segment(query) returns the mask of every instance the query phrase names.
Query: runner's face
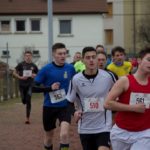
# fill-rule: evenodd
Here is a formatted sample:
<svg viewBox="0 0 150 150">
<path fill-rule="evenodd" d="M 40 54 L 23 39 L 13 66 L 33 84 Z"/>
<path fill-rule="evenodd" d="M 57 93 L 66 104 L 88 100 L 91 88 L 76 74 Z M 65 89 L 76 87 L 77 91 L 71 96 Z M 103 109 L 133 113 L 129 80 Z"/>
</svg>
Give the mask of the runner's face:
<svg viewBox="0 0 150 150">
<path fill-rule="evenodd" d="M 83 61 L 86 67 L 86 69 L 93 70 L 97 69 L 97 56 L 95 51 L 90 51 L 92 52 L 86 52 L 84 56 Z"/>
<path fill-rule="evenodd" d="M 75 62 L 81 60 L 82 56 L 81 58 L 81 54 L 75 54 L 74 59 Z"/>
<path fill-rule="evenodd" d="M 104 48 L 102 47 L 97 47 L 96 51 L 98 52 L 96 53 L 100 52 L 104 52 Z"/>
<path fill-rule="evenodd" d="M 54 60 L 57 65 L 64 65 L 66 58 L 67 54 L 67 50 L 64 48 L 59 48 L 61 49 L 57 49 L 53 54 Z"/>
<path fill-rule="evenodd" d="M 139 61 L 139 67 L 145 72 L 150 74 L 150 54 L 146 54 L 143 59 Z"/>
<path fill-rule="evenodd" d="M 106 64 L 106 56 L 103 54 L 98 54 L 97 57 L 98 61 L 98 65 L 99 69 L 104 69 Z"/>
<path fill-rule="evenodd" d="M 27 52 L 24 56 L 24 59 L 26 63 L 31 63 L 32 61 L 32 54 L 28 53 Z"/>
<path fill-rule="evenodd" d="M 116 62 L 120 62 L 120 63 L 124 61 L 125 60 L 125 56 L 124 53 L 120 52 L 115 52 L 115 55 L 113 57 L 113 61 Z"/>
</svg>

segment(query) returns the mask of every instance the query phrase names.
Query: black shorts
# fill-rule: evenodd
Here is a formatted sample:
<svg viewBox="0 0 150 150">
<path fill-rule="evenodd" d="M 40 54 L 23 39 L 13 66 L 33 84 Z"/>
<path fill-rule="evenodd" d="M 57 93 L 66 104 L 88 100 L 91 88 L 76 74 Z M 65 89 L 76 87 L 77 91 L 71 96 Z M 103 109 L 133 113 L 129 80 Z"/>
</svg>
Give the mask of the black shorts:
<svg viewBox="0 0 150 150">
<path fill-rule="evenodd" d="M 103 133 L 89 134 L 80 134 L 80 138 L 83 149 L 84 150 L 98 150 L 98 147 L 102 146 L 106 146 L 106 147 L 110 148 L 110 132 L 101 132 Z"/>
<path fill-rule="evenodd" d="M 56 121 L 58 118 L 60 123 L 62 123 L 60 122 L 65 121 L 69 123 L 71 122 L 71 113 L 69 111 L 68 107 L 45 107 L 44 105 L 43 110 L 43 126 L 45 131 L 49 131 L 55 128 L 56 128 Z"/>
</svg>

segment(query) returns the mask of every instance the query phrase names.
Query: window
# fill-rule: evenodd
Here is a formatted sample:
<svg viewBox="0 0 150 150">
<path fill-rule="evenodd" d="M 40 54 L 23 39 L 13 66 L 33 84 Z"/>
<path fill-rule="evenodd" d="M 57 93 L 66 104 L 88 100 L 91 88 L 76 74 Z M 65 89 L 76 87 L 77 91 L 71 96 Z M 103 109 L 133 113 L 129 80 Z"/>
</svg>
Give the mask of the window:
<svg viewBox="0 0 150 150">
<path fill-rule="evenodd" d="M 40 19 L 31 19 L 31 32 L 40 32 Z"/>
<path fill-rule="evenodd" d="M 25 30 L 25 20 L 16 20 L 16 31 L 19 32 L 24 32 Z"/>
<path fill-rule="evenodd" d="M 71 20 L 61 20 L 59 21 L 60 29 L 60 34 L 71 34 Z"/>
<path fill-rule="evenodd" d="M 8 20 L 4 20 L 0 22 L 0 23 L 1 30 L 0 31 L 3 32 L 10 32 L 10 21 Z"/>
<path fill-rule="evenodd" d="M 67 57 L 70 57 L 70 51 L 71 50 L 67 49 Z"/>
<path fill-rule="evenodd" d="M 32 53 L 33 53 L 33 57 L 40 57 L 40 55 L 39 50 L 33 50 Z"/>
<path fill-rule="evenodd" d="M 111 2 L 107 3 L 107 7 L 108 11 L 107 15 L 108 17 L 112 17 L 113 13 L 113 4 L 114 3 Z"/>
<path fill-rule="evenodd" d="M 5 50 L 2 51 L 2 56 L 0 57 L 5 58 L 11 57 L 10 56 L 9 51 Z"/>
<path fill-rule="evenodd" d="M 113 43 L 113 30 L 111 29 L 106 29 L 105 32 L 105 44 L 108 45 L 112 45 Z"/>
</svg>

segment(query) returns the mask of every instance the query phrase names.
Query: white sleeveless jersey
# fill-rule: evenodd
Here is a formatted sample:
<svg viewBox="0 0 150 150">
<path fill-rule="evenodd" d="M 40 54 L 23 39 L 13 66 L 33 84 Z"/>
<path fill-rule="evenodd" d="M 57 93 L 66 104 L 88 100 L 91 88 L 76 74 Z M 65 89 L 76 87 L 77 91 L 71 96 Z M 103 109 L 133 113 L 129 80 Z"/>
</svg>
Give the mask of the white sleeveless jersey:
<svg viewBox="0 0 150 150">
<path fill-rule="evenodd" d="M 95 78 L 89 79 L 87 79 L 83 73 L 79 73 L 74 76 L 70 84 L 68 94 L 67 92 L 67 97 L 68 101 L 77 103 L 77 107 L 78 109 L 82 109 L 83 113 L 82 118 L 79 120 L 78 125 L 78 132 L 81 134 L 102 133 L 100 132 L 109 132 L 112 126 L 112 115 L 111 111 L 107 110 L 104 109 L 103 104 L 106 97 L 108 93 L 112 87 L 114 83 L 110 74 L 107 72 L 103 70 L 99 69 L 97 74 Z"/>
</svg>

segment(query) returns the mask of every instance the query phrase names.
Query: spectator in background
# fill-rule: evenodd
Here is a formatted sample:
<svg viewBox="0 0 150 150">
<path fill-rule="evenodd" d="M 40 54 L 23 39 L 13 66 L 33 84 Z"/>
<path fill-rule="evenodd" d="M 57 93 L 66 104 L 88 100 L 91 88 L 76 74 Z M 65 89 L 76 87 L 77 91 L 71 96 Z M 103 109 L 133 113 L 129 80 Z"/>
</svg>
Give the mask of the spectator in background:
<svg viewBox="0 0 150 150">
<path fill-rule="evenodd" d="M 25 51 L 24 54 L 24 61 L 20 63 L 16 66 L 14 71 L 13 74 L 15 77 L 19 79 L 19 88 L 21 96 L 22 102 L 25 106 L 26 104 L 26 119 L 25 123 L 28 124 L 30 124 L 30 119 L 31 107 L 31 103 L 32 87 L 33 79 L 34 79 L 38 71 L 38 69 L 36 65 L 32 62 L 32 52 L 30 51 Z"/>
<path fill-rule="evenodd" d="M 132 66 L 131 62 L 125 61 L 125 54 L 126 56 L 125 51 L 125 49 L 119 46 L 115 47 L 112 49 L 112 56 L 113 62 L 108 65 L 107 68 L 107 69 L 111 71 L 117 75 L 119 77 L 127 75 L 131 72 Z"/>
<path fill-rule="evenodd" d="M 81 60 L 82 59 L 81 52 L 77 52 L 74 54 L 73 61 L 71 64 L 74 65 L 76 62 Z"/>
</svg>

